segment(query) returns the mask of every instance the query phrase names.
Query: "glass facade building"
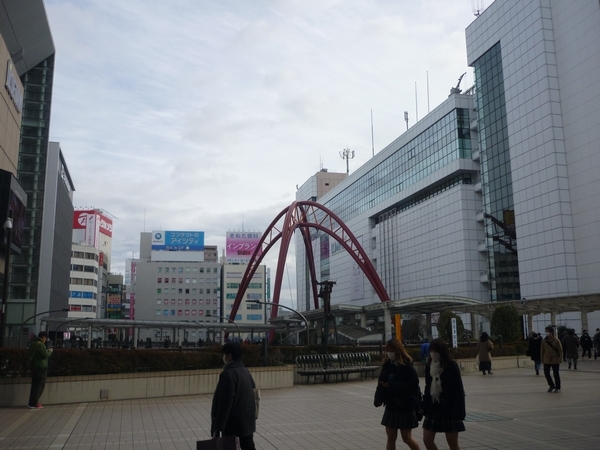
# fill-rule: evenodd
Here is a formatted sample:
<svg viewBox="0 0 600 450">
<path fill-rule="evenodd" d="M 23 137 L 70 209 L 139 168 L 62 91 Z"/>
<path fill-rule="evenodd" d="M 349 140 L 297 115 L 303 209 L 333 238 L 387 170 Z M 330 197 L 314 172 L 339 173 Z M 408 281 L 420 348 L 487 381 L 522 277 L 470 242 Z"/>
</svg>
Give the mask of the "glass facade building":
<svg viewBox="0 0 600 450">
<path fill-rule="evenodd" d="M 511 168 L 506 111 L 501 49 L 499 42 L 474 62 L 479 134 L 482 186 L 486 235 L 486 248 L 488 256 L 488 275 L 491 301 L 521 299 L 520 290 L 516 233 Z"/>
</svg>

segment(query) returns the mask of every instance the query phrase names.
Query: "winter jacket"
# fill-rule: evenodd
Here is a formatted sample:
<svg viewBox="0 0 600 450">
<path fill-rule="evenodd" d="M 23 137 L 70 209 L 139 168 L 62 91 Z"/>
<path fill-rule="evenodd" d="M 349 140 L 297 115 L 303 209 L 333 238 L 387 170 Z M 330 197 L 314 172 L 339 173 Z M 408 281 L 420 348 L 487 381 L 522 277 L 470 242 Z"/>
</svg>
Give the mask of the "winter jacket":
<svg viewBox="0 0 600 450">
<path fill-rule="evenodd" d="M 426 383 L 424 395 L 425 411 L 425 415 L 428 416 L 438 412 L 443 420 L 464 420 L 466 415 L 465 398 L 465 394 L 459 367 L 456 362 L 451 361 L 448 366 L 444 368 L 440 376 L 442 390 L 440 398 L 440 402 L 433 402 L 430 392 L 431 392 L 432 377 L 430 373 L 430 365 L 426 364 Z"/>
<path fill-rule="evenodd" d="M 397 364 L 389 360 L 383 364 L 379 380 L 379 385 L 386 382 L 388 386 L 383 388 L 384 393 L 383 396 L 384 403 L 387 409 L 400 412 L 411 412 L 417 410 L 417 401 L 419 390 L 419 379 L 416 371 L 411 363 L 403 364 Z"/>
<path fill-rule="evenodd" d="M 534 361 L 541 361 L 541 349 L 542 339 L 543 338 L 540 337 L 536 338 L 531 338 L 529 339 L 528 348 L 530 358 Z"/>
<path fill-rule="evenodd" d="M 562 346 L 558 338 L 553 336 L 550 338 L 546 337 L 542 340 L 541 351 L 541 362 L 544 364 L 561 364 L 563 361 L 563 351 Z"/>
<path fill-rule="evenodd" d="M 47 369 L 48 365 L 48 359 L 53 352 L 47 349 L 44 342 L 38 337 L 36 337 L 29 347 L 29 357 L 28 362 L 30 369 L 35 370 L 43 370 Z"/>
<path fill-rule="evenodd" d="M 592 338 L 586 333 L 582 334 L 582 335 L 580 339 L 580 343 L 583 350 L 587 350 L 592 348 L 593 347 Z"/>
<path fill-rule="evenodd" d="M 579 340 L 575 335 L 567 335 L 564 339 L 564 350 L 566 358 L 571 359 L 578 359 L 578 349 L 580 345 Z"/>
<path fill-rule="evenodd" d="M 484 341 L 479 341 L 476 347 L 476 351 L 479 361 L 491 361 L 491 353 L 490 353 L 493 348 L 493 343 L 489 340 Z"/>
<path fill-rule="evenodd" d="M 218 384 L 214 394 L 211 412 L 211 435 L 218 431 L 227 436 L 234 435 L 240 437 L 245 437 L 254 433 L 256 428 L 254 391 L 255 385 L 253 378 L 241 360 L 234 360 L 226 364 L 219 378 Z"/>
</svg>

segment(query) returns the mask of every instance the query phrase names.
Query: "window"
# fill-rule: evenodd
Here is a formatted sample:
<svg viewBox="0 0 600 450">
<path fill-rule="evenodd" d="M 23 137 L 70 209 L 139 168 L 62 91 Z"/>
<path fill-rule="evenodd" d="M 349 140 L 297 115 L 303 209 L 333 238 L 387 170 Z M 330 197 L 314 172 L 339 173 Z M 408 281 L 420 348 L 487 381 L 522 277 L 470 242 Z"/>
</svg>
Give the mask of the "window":
<svg viewBox="0 0 600 450">
<path fill-rule="evenodd" d="M 262 315 L 260 314 L 248 314 L 247 316 L 247 320 L 262 320 Z"/>
<path fill-rule="evenodd" d="M 157 278 L 157 283 L 162 283 L 162 278 L 158 277 L 160 278 Z M 166 280 L 168 280 L 167 278 Z"/>
<path fill-rule="evenodd" d="M 157 292 L 159 295 L 162 291 L 162 289 L 161 288 L 157 288 Z"/>
<path fill-rule="evenodd" d="M 165 267 L 165 273 L 169 273 L 169 267 Z"/>
<path fill-rule="evenodd" d="M 160 299 L 158 299 L 157 302 L 157 304 L 162 304 L 162 300 Z"/>
<path fill-rule="evenodd" d="M 198 313 L 198 315 L 202 316 L 203 314 L 204 316 L 204 311 L 203 310 L 199 310 Z"/>
<path fill-rule="evenodd" d="M 183 293 L 183 289 L 181 288 L 178 289 L 178 294 L 182 294 Z"/>
<path fill-rule="evenodd" d="M 162 267 L 157 267 L 157 273 L 161 273 L 162 271 Z"/>
<path fill-rule="evenodd" d="M 188 305 L 190 304 L 190 300 L 189 299 L 185 299 L 185 304 Z"/>
<path fill-rule="evenodd" d="M 200 288 L 199 291 L 200 294 L 203 294 L 204 293 L 204 289 L 202 288 Z"/>
<path fill-rule="evenodd" d="M 192 310 L 192 315 L 196 315 L 196 310 Z"/>
<path fill-rule="evenodd" d="M 166 309 L 163 311 L 163 315 L 166 316 L 170 315 L 169 314 L 169 310 L 167 309 Z"/>
<path fill-rule="evenodd" d="M 203 303 L 204 305 L 204 301 L 205 300 L 202 299 L 198 300 L 198 304 L 202 305 Z"/>
<path fill-rule="evenodd" d="M 173 306 L 176 302 L 176 300 L 174 299 L 173 300 L 172 298 L 171 303 Z"/>
<path fill-rule="evenodd" d="M 255 310 L 261 309 L 263 306 L 261 304 L 257 304 L 253 303 L 252 304 L 248 303 L 247 305 L 246 303 L 246 309 Z"/>
<path fill-rule="evenodd" d="M 199 271 L 200 273 L 204 273 L 204 268 L 200 268 Z"/>
<path fill-rule="evenodd" d="M 185 293 L 188 294 L 190 293 L 190 289 L 188 287 L 186 290 L 185 288 Z"/>
<path fill-rule="evenodd" d="M 193 295 L 197 294 L 197 289 L 195 288 L 192 289 L 192 294 L 195 294 Z"/>
<path fill-rule="evenodd" d="M 204 279 L 203 278 L 199 278 L 199 283 L 204 283 Z"/>
<path fill-rule="evenodd" d="M 186 284 L 190 284 L 190 278 L 186 278 L 185 281 Z"/>
<path fill-rule="evenodd" d="M 169 283 L 169 278 L 165 278 L 164 281 L 165 283 Z"/>
<path fill-rule="evenodd" d="M 169 304 L 169 300 L 168 299 L 164 299 L 164 305 L 168 305 Z"/>
<path fill-rule="evenodd" d="M 176 268 L 174 267 L 172 267 L 172 273 L 176 273 Z"/>
<path fill-rule="evenodd" d="M 179 305 L 181 305 L 183 301 L 182 299 L 179 299 L 178 302 Z"/>
<path fill-rule="evenodd" d="M 214 303 L 216 306 L 217 302 L 217 299 L 214 299 L 213 301 L 213 305 Z M 216 311 L 215 309 L 215 313 L 216 315 Z"/>
<path fill-rule="evenodd" d="M 192 299 L 192 303 L 194 306 L 197 302 L 197 300 L 196 299 Z"/>
<path fill-rule="evenodd" d="M 175 314 L 175 310 L 171 310 L 171 315 L 174 316 Z"/>
<path fill-rule="evenodd" d="M 171 288 L 170 292 L 171 294 L 175 294 L 176 293 L 176 289 L 175 288 Z"/>
<path fill-rule="evenodd" d="M 188 267 L 186 267 L 185 270 L 186 273 L 190 273 L 190 268 Z"/>
<path fill-rule="evenodd" d="M 171 281 L 172 283 L 176 283 L 176 278 L 172 278 Z"/>
<path fill-rule="evenodd" d="M 84 254 L 83 252 L 75 251 L 71 253 L 74 258 L 78 258 L 82 259 L 84 258 Z"/>
<path fill-rule="evenodd" d="M 178 314 L 179 316 L 183 315 L 183 311 L 182 310 L 178 310 Z"/>
<path fill-rule="evenodd" d="M 213 269 L 213 273 L 218 273 L 218 269 L 216 267 Z"/>
<path fill-rule="evenodd" d="M 156 310 L 156 314 L 160 316 L 162 313 L 162 311 L 158 309 Z"/>
<path fill-rule="evenodd" d="M 196 284 L 197 283 L 197 279 L 196 278 L 192 278 L 192 284 Z"/>
<path fill-rule="evenodd" d="M 189 314 L 189 310 L 185 310 L 185 315 L 188 316 Z"/>
<path fill-rule="evenodd" d="M 182 274 L 183 272 L 183 267 L 179 267 L 179 269 L 178 273 Z"/>
<path fill-rule="evenodd" d="M 195 266 L 192 270 L 192 273 L 197 273 L 198 271 L 198 270 Z"/>
</svg>

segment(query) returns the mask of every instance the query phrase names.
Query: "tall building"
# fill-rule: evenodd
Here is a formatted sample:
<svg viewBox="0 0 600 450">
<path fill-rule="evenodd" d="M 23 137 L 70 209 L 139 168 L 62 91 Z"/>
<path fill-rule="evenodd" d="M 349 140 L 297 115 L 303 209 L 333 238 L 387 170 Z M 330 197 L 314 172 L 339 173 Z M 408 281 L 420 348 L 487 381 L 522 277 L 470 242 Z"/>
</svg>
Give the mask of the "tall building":
<svg viewBox="0 0 600 450">
<path fill-rule="evenodd" d="M 476 133 L 471 131 L 471 121 L 474 117 L 474 98 L 471 92 L 453 95 L 347 178 L 322 195 L 316 194 L 314 176 L 297 190 L 296 200 L 316 200 L 342 219 L 357 238 L 373 263 L 391 299 L 395 300 L 428 295 L 451 295 L 467 297 L 483 301 L 487 299 L 487 280 L 482 278 L 486 268 L 485 259 L 479 249 L 484 233 L 483 224 L 476 219 L 482 203 Z M 364 306 L 380 301 L 348 253 L 326 233 L 311 231 L 316 273 L 318 280 L 332 279 L 337 281 L 331 296 L 332 302 Z M 303 240 L 296 236 L 298 305 L 301 310 L 313 309 Z"/>
<path fill-rule="evenodd" d="M 161 321 L 163 325 L 154 329 L 140 330 L 140 339 L 163 339 L 167 337 L 174 341 L 182 336 L 175 336 L 172 329 L 163 323 L 189 321 L 202 323 L 220 321 L 220 295 L 221 265 L 218 261 L 216 246 L 204 246 L 204 232 L 155 231 L 140 233 L 140 258 L 129 261 L 126 279 L 131 282 L 127 290 L 129 307 L 124 308 L 135 311 L 130 317 L 139 320 Z M 199 326 L 197 330 L 187 330 L 185 338 L 191 342 L 206 338 L 206 326 Z"/>
<path fill-rule="evenodd" d="M 522 298 L 533 299 L 600 294 L 600 232 L 600 201 L 597 194 L 600 189 L 600 88 L 600 4 L 594 0 L 496 0 L 466 30 L 468 62 L 475 69 L 485 220 L 487 233 L 486 250 L 490 279 L 490 298 L 494 300 Z M 512 241 L 510 248 L 502 242 L 508 235 Z"/>
<path fill-rule="evenodd" d="M 265 323 L 265 306 L 258 303 L 247 302 L 249 300 L 257 300 L 261 302 L 267 301 L 266 296 L 267 282 L 267 270 L 265 265 L 260 265 L 257 268 L 240 304 L 234 321 L 238 324 L 261 324 Z M 222 310 L 225 317 L 229 318 L 234 302 L 239 290 L 241 280 L 247 268 L 247 264 L 224 264 L 222 268 L 223 279 L 222 282 L 223 302 Z M 247 333 L 243 333 L 242 337 L 251 336 Z"/>
<path fill-rule="evenodd" d="M 54 46 L 46 14 L 42 0 L 23 2 L 11 0 L 0 0 L 0 33 L 9 52 L 23 89 L 23 103 L 17 171 L 17 177 L 27 196 L 27 209 L 21 254 L 14 257 L 12 267 L 7 318 L 9 334 L 14 334 L 25 320 L 34 315 L 50 310 L 68 308 L 70 239 L 73 208 L 72 203 L 73 184 L 58 143 L 49 143 L 50 116 L 54 70 Z M 24 329 L 24 334 L 36 329 L 36 319 L 32 319 Z"/>
<path fill-rule="evenodd" d="M 108 276 L 110 272 L 112 245 L 113 221 L 104 210 L 83 208 L 75 211 L 73 217 L 73 223 L 69 305 L 70 311 L 68 317 L 108 318 L 107 313 Z"/>
</svg>

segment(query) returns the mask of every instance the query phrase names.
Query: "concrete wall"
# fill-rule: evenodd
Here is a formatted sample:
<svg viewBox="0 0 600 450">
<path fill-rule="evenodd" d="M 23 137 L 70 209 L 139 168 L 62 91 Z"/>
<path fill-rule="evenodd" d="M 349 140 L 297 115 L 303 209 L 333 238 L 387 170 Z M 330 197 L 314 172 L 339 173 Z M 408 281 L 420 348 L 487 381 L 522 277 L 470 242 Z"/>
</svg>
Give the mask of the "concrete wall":
<svg viewBox="0 0 600 450">
<path fill-rule="evenodd" d="M 164 397 L 184 395 L 212 394 L 216 387 L 221 369 L 189 371 L 102 375 L 93 376 L 49 377 L 44 392 L 40 400 L 41 404 L 58 404 L 146 398 Z M 249 368 L 258 388 L 263 389 L 272 389 L 294 386 L 294 366 Z M 27 378 L 0 379 L 0 407 L 24 406 L 28 401 L 31 379 Z M 100 398 L 103 390 L 108 390 L 108 398 Z"/>
</svg>

